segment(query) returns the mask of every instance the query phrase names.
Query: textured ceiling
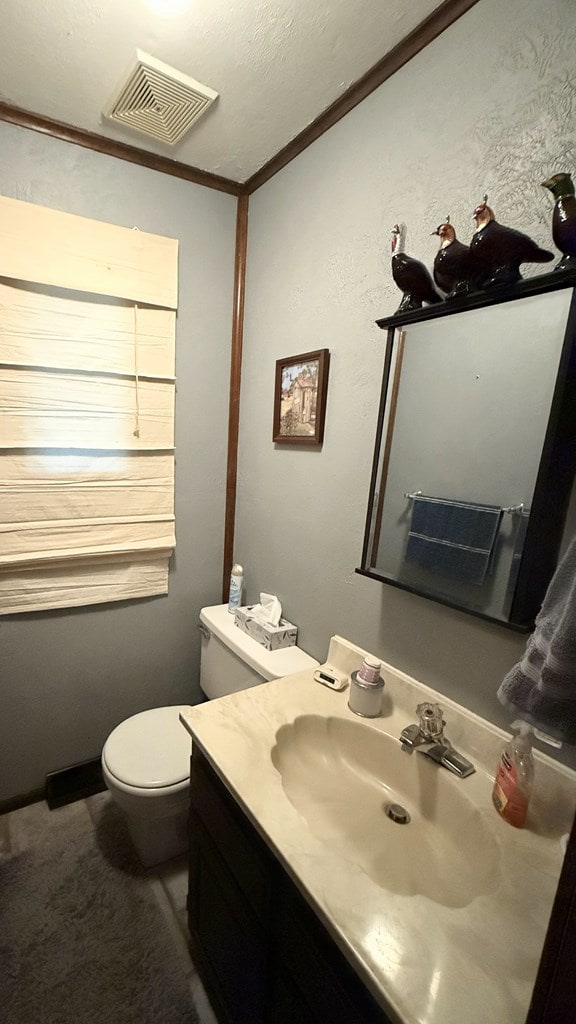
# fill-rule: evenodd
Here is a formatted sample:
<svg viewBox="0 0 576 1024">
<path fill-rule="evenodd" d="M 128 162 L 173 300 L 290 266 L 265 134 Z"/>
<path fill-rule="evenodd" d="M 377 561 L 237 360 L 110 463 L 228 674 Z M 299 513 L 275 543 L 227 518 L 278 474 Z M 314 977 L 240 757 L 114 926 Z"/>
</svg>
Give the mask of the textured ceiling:
<svg viewBox="0 0 576 1024">
<path fill-rule="evenodd" d="M 2 26 L 0 37 L 0 99 L 11 104 L 241 182 L 249 178 L 420 23 L 439 4 L 439 0 L 1 0 Z M 101 113 L 135 60 L 138 47 L 219 92 L 219 98 L 178 147 L 170 147 L 104 120 Z"/>
</svg>

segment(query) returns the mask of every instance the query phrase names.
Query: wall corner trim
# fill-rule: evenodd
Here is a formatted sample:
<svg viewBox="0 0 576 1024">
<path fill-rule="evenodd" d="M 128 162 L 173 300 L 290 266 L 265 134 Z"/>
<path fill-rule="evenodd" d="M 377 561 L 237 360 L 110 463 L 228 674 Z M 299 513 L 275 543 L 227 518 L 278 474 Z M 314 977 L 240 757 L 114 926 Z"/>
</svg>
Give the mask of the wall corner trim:
<svg viewBox="0 0 576 1024">
<path fill-rule="evenodd" d="M 242 195 L 238 199 L 237 212 L 232 334 L 231 351 L 229 405 L 228 453 L 226 487 L 225 523 L 222 592 L 222 601 L 228 601 L 230 575 L 233 562 L 237 476 L 240 398 L 246 271 L 249 199 L 248 195 Z"/>
</svg>

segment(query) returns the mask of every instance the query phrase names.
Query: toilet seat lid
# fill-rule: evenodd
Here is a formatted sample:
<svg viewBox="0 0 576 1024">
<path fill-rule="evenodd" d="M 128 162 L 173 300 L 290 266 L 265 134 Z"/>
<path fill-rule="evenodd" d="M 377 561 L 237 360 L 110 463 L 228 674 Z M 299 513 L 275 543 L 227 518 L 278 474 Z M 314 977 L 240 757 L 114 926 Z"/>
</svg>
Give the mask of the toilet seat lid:
<svg viewBox="0 0 576 1024">
<path fill-rule="evenodd" d="M 153 789 L 172 786 L 189 778 L 191 746 L 190 736 L 179 720 L 179 712 L 189 709 L 186 704 L 152 709 L 136 714 L 118 725 L 108 737 L 103 750 L 103 757 L 110 774 L 128 786 Z"/>
</svg>

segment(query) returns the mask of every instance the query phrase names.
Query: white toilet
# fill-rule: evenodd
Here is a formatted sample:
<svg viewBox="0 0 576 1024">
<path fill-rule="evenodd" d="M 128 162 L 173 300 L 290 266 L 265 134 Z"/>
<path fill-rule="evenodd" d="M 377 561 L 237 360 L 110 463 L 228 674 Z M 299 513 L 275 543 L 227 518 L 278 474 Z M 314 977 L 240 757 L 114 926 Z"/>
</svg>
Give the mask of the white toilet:
<svg viewBox="0 0 576 1024">
<path fill-rule="evenodd" d="M 189 799 L 190 737 L 179 720 L 179 714 L 187 705 L 151 709 L 132 716 L 114 729 L 105 743 L 102 754 L 102 766 L 104 781 L 114 800 L 125 813 L 129 830 L 141 862 L 148 867 L 176 856 L 187 848 L 187 823 Z M 200 615 L 202 639 L 200 686 L 207 698 L 213 699 L 319 665 L 316 661 L 296 646 L 270 652 L 238 628 L 226 604 L 202 609 Z"/>
</svg>

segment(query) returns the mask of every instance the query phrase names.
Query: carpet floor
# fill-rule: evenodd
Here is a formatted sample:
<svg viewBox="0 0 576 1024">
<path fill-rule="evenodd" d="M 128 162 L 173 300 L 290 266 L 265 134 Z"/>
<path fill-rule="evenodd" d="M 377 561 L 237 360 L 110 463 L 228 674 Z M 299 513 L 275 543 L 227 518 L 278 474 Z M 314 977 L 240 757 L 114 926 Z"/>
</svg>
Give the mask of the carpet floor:
<svg viewBox="0 0 576 1024">
<path fill-rule="evenodd" d="M 3 1024 L 199 1024 L 189 984 L 190 969 L 180 952 L 176 953 L 170 925 L 160 909 L 151 888 L 149 873 L 141 867 L 132 849 L 122 820 L 111 801 L 95 799 L 92 818 L 84 800 L 50 812 L 43 803 L 19 810 L 17 837 L 5 837 L 0 847 L 0 1002 Z"/>
</svg>

